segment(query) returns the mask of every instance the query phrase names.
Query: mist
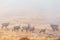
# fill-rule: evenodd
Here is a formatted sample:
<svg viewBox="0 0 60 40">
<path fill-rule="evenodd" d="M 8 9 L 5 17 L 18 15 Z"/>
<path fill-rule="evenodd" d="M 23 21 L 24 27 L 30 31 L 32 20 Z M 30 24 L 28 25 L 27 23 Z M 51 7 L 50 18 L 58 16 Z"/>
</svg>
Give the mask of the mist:
<svg viewBox="0 0 60 40">
<path fill-rule="evenodd" d="M 38 19 L 37 18 L 41 20 L 38 20 L 43 22 L 41 23 L 45 23 L 49 24 L 47 23 L 54 24 L 60 24 L 60 0 L 0 0 L 0 20 L 4 18 L 8 18 L 11 17 L 12 18 L 13 16 L 17 17 L 15 16 L 23 17 L 34 18 Z M 37 20 L 37 22 L 38 22 L 38 21 Z"/>
</svg>

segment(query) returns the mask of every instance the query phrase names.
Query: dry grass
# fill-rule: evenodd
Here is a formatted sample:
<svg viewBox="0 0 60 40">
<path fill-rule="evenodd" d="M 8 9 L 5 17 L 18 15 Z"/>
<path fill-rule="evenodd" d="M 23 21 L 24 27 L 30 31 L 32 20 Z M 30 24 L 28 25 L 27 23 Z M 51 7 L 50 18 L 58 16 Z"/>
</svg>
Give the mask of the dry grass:
<svg viewBox="0 0 60 40">
<path fill-rule="evenodd" d="M 28 40 L 60 40 L 60 39 L 57 39 L 57 38 L 38 38 L 38 39 L 34 39 L 34 38 Z M 10 37 L 10 38 L 0 38 L 0 40 L 22 40 L 21 38 L 20 39 L 14 38 L 14 37 Z M 23 40 L 25 40 L 23 39 Z"/>
<path fill-rule="evenodd" d="M 37 34 L 38 36 L 42 36 L 38 38 L 34 38 L 35 35 L 37 35 L 30 32 L 26 33 L 25 31 L 23 32 L 20 31 L 20 30 L 17 32 L 12 32 L 12 27 L 13 29 L 14 25 L 18 25 L 14 23 L 16 22 L 12 23 L 11 26 L 10 24 L 7 30 L 5 29 L 1 29 L 0 27 L 0 40 L 21 40 L 22 37 L 27 37 L 31 40 L 60 40 L 60 39 L 56 38 L 40 38 L 47 35 L 45 34 L 46 35 L 41 34 Z M 45 28 L 49 29 L 48 26 L 50 25 L 46 25 L 42 26 L 44 25 L 37 25 L 39 24 L 33 26 L 37 27 L 36 28 L 37 33 L 39 28 L 40 29 L 39 27 L 41 26 L 41 28 L 47 27 Z M 50 30 L 46 31 L 49 33 L 54 33 Z M 58 32 L 55 33 L 60 33 L 60 31 Z M 24 27 L 26 24 L 25 25 L 22 24 Z M 1 25 L 0 24 L 0 26 L 1 26 Z"/>
</svg>

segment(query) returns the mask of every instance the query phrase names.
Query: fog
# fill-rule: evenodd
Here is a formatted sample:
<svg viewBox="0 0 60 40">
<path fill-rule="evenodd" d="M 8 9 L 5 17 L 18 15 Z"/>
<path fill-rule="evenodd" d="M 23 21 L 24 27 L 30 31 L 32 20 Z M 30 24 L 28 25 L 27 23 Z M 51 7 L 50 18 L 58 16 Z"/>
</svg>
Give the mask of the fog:
<svg viewBox="0 0 60 40">
<path fill-rule="evenodd" d="M 49 23 L 60 24 L 60 0 L 0 0 L 0 20 L 4 18 L 8 18 L 11 17 L 12 19 L 13 16 L 17 17 L 15 16 L 23 17 L 36 18 L 37 19 L 38 18 L 42 20 L 39 20 L 43 22 L 41 23 Z"/>
</svg>

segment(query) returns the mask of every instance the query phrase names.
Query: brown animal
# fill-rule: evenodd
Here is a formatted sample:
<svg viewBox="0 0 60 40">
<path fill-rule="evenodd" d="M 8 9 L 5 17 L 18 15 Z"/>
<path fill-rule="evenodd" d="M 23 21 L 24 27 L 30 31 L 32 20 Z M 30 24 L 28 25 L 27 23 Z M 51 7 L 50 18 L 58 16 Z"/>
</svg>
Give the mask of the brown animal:
<svg viewBox="0 0 60 40">
<path fill-rule="evenodd" d="M 20 39 L 18 40 L 31 40 L 29 38 L 25 37 Z"/>
<path fill-rule="evenodd" d="M 56 40 L 60 40 L 60 38 L 58 39 Z"/>
</svg>

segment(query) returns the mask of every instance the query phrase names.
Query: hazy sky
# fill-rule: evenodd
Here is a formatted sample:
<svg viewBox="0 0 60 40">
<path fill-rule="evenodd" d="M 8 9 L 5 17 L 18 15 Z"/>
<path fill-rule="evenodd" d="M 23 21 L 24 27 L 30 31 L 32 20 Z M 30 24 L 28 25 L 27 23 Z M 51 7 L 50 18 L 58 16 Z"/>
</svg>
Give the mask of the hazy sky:
<svg viewBox="0 0 60 40">
<path fill-rule="evenodd" d="M 37 17 L 44 19 L 44 22 L 49 23 L 58 23 L 59 25 L 60 21 L 60 0 L 0 0 L 0 17 L 5 17 L 18 16 L 26 17 L 30 17 L 39 18 Z"/>
</svg>

